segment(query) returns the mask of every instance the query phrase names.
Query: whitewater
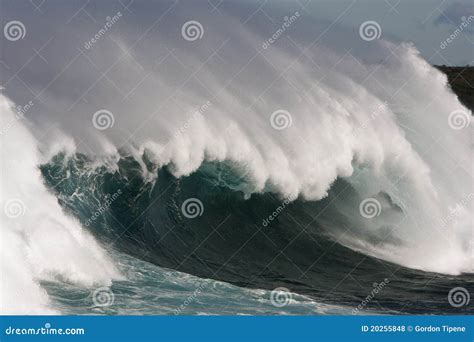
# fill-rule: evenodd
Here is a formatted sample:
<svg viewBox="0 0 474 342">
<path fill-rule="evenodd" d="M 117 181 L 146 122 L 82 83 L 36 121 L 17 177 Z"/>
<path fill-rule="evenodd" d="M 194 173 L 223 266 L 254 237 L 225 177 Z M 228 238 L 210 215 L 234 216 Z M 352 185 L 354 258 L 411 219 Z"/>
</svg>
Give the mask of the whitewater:
<svg viewBox="0 0 474 342">
<path fill-rule="evenodd" d="M 341 252 L 373 258 L 410 272 L 427 272 L 443 280 L 474 273 L 473 191 L 472 186 L 473 128 L 471 111 L 464 107 L 450 89 L 445 75 L 427 63 L 413 45 L 380 40 L 367 51 L 356 51 L 354 59 L 327 42 L 306 49 L 309 58 L 296 59 L 298 51 L 272 46 L 253 57 L 255 62 L 233 70 L 220 70 L 205 66 L 195 71 L 201 81 L 177 88 L 177 80 L 187 81 L 177 70 L 150 73 L 151 84 L 133 95 L 133 101 L 118 104 L 106 87 L 100 87 L 88 103 L 75 105 L 70 116 L 60 108 L 66 100 L 51 90 L 41 102 L 42 115 L 20 115 L 6 88 L 0 97 L 2 130 L 1 213 L 1 314 L 84 313 L 63 299 L 73 293 L 85 300 L 92 288 L 118 286 L 117 293 L 135 287 L 138 304 L 165 295 L 175 300 L 163 301 L 147 313 L 175 313 L 175 308 L 205 282 L 209 298 L 200 297 L 204 303 L 215 303 L 229 294 L 233 309 L 245 297 L 250 302 L 235 311 L 257 313 L 342 313 L 352 303 L 325 304 L 322 297 L 294 293 L 296 312 L 278 311 L 269 301 L 271 286 L 253 276 L 253 283 L 240 285 L 243 281 L 222 263 L 210 272 L 190 263 L 178 272 L 171 269 L 187 260 L 179 250 L 159 250 L 158 241 L 169 220 L 184 227 L 191 224 L 179 214 L 181 192 L 200 199 L 220 195 L 204 203 L 204 215 L 227 209 L 235 217 L 250 210 L 246 203 L 253 203 L 254 212 L 240 232 L 233 226 L 229 236 L 243 234 L 243 241 L 252 236 L 252 230 L 287 198 L 291 198 L 290 212 L 309 216 L 307 228 L 315 221 L 321 230 L 314 234 L 338 245 Z M 132 226 L 138 221 L 144 230 L 131 233 L 112 219 L 92 225 L 84 223 L 103 202 L 106 182 L 114 178 L 119 180 L 115 188 L 125 189 L 114 205 L 137 212 L 128 222 Z M 230 51 L 259 47 L 263 36 L 245 29 L 228 32 L 235 46 Z M 115 72 L 124 80 L 137 66 L 134 57 L 146 68 L 151 64 L 142 47 L 125 58 Z M 288 221 L 269 233 L 275 242 L 288 231 L 299 232 L 303 227 Z M 200 65 L 206 46 L 180 57 L 185 65 Z M 192 233 L 178 232 L 179 236 L 190 239 L 210 228 L 208 224 L 194 224 Z M 166 202 L 154 201 L 162 187 L 176 189 Z M 219 252 L 210 249 L 203 259 L 216 261 Z M 86 70 L 77 78 L 92 79 Z M 372 208 L 363 207 L 364 200 L 372 200 Z M 153 279 L 167 289 L 159 292 Z M 123 311 L 98 313 L 130 313 L 124 304 Z M 163 208 L 171 202 L 178 210 Z M 219 190 L 208 185 L 217 180 Z M 128 242 L 117 242 L 124 233 Z"/>
</svg>

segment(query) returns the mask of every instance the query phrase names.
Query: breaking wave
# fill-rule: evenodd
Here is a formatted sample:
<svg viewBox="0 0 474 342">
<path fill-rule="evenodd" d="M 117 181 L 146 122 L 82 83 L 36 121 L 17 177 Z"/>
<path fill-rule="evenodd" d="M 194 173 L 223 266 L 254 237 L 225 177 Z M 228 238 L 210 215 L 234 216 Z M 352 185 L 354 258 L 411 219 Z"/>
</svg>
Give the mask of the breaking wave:
<svg viewBox="0 0 474 342">
<path fill-rule="evenodd" d="M 282 284 L 329 302 L 338 300 L 324 297 L 324 290 L 337 284 L 328 267 L 315 263 L 322 248 L 335 245 L 330 264 L 335 274 L 346 274 L 361 257 L 404 268 L 453 275 L 473 272 L 472 197 L 472 137 L 471 112 L 461 105 L 448 86 L 446 76 L 424 61 L 413 46 L 379 41 L 374 49 L 384 62 L 347 60 L 338 50 L 320 46 L 310 51 L 312 62 L 294 61 L 289 51 L 265 52 L 269 65 L 252 64 L 241 74 L 237 72 L 231 86 L 221 74 L 208 70 L 201 79 L 213 95 L 195 85 L 173 95 L 176 105 L 150 103 L 157 90 L 152 86 L 136 95 L 135 108 L 108 103 L 107 109 L 72 116 L 58 115 L 59 108 L 38 119 L 17 114 L 13 103 L 1 94 L 2 132 L 2 271 L 9 280 L 2 288 L 2 312 L 45 312 L 51 301 L 40 282 L 60 280 L 85 286 L 107 285 L 125 279 L 108 253 L 109 246 L 160 266 L 244 286 L 267 288 Z M 165 94 L 173 87 L 175 74 L 150 75 Z M 244 45 L 257 46 L 260 38 L 242 30 L 232 37 Z M 45 138 L 42 134 L 48 120 L 59 122 L 59 128 Z M 464 125 L 453 119 L 453 113 L 466 113 Z M 263 91 L 259 79 L 272 80 L 272 86 Z M 200 49 L 183 62 L 196 64 Z M 278 70 L 292 69 L 283 79 Z M 99 90 L 96 101 L 108 98 Z M 182 210 L 193 199 L 190 213 Z M 278 260 L 281 251 L 287 260 Z M 347 289 L 347 297 L 354 293 Z"/>
</svg>

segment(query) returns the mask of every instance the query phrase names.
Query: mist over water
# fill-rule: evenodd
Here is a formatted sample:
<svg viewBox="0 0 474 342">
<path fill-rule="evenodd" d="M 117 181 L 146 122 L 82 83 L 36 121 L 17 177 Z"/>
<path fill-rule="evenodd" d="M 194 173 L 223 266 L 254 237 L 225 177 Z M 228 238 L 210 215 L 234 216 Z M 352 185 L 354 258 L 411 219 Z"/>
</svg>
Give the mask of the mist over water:
<svg viewBox="0 0 474 342">
<path fill-rule="evenodd" d="M 451 275 L 473 272 L 472 132 L 471 112 L 461 104 L 449 88 L 446 76 L 421 58 L 415 46 L 381 39 L 370 43 L 361 41 L 358 33 L 339 26 L 319 40 L 307 35 L 308 22 L 303 15 L 292 23 L 292 42 L 283 38 L 265 48 L 261 46 L 274 32 L 256 23 L 246 26 L 230 15 L 204 21 L 203 38 L 192 42 L 182 38 L 181 27 L 176 21 L 169 31 L 154 31 L 152 37 L 139 40 L 125 12 L 116 23 L 117 29 L 82 52 L 62 77 L 45 89 L 28 69 L 25 77 L 41 95 L 25 118 L 18 118 L 8 87 L 1 96 L 2 134 L 2 202 L 19 198 L 20 218 L 2 212 L 2 267 L 10 281 L 2 287 L 2 312 L 49 312 L 49 297 L 39 282 L 60 280 L 80 286 L 111 285 L 112 281 L 125 279 L 113 259 L 80 222 L 58 204 L 54 189 L 45 185 L 39 168 L 61 152 L 73 160 L 81 152 L 94 160 L 88 172 L 103 166 L 112 173 L 120 169 L 118 162 L 127 155 L 140 165 L 143 181 L 153 187 L 162 168 L 178 179 L 195 174 L 205 164 L 227 164 L 239 180 L 231 189 L 242 192 L 246 201 L 257 194 L 272 193 L 279 199 L 290 198 L 306 203 L 330 199 L 331 208 L 323 213 L 321 224 L 332 239 L 355 251 L 413 269 Z M 57 51 L 75 52 L 82 39 L 67 43 L 65 38 L 56 38 Z M 466 127 L 457 130 L 450 114 L 457 111 L 468 114 Z M 330 195 L 338 179 L 351 188 L 350 194 Z M 65 31 L 83 38 L 86 25 L 75 23 Z M 340 46 L 338 37 L 345 34 L 354 36 L 353 46 Z M 109 65 L 107 78 L 98 78 L 98 69 L 90 66 L 90 59 L 100 68 Z M 57 73 L 46 68 L 43 73 Z M 93 90 L 84 92 L 92 83 Z"/>
</svg>

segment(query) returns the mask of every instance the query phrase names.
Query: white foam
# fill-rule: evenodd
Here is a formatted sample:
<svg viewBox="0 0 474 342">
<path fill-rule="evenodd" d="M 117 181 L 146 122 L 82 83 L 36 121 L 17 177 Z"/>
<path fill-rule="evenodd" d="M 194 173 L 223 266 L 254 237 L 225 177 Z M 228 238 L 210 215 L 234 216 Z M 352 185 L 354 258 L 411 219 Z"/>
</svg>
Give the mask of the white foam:
<svg viewBox="0 0 474 342">
<path fill-rule="evenodd" d="M 192 107 L 184 96 L 180 101 L 180 108 L 189 109 L 181 112 L 159 114 L 153 119 L 163 127 L 167 127 L 169 140 L 152 134 L 141 136 L 135 140 L 150 154 L 158 165 L 168 165 L 177 177 L 190 174 L 199 168 L 203 161 L 232 161 L 249 171 L 247 185 L 243 188 L 248 194 L 272 190 L 284 197 L 298 195 L 305 200 L 320 200 L 326 196 L 333 183 L 338 177 L 345 178 L 359 194 L 360 199 L 388 194 L 395 205 L 403 209 L 401 216 L 388 204 L 376 218 L 368 220 L 359 214 L 359 202 L 339 203 L 341 214 L 353 218 L 352 222 L 364 239 L 364 232 L 381 236 L 384 229 L 390 233 L 377 246 L 364 241 L 363 248 L 356 242 L 357 236 L 347 240 L 337 232 L 333 232 L 346 245 L 405 266 L 431 271 L 454 274 L 472 271 L 472 201 L 466 201 L 454 217 L 450 210 L 472 193 L 472 126 L 459 130 L 452 129 L 448 120 L 450 113 L 458 109 L 471 116 L 470 111 L 461 104 L 449 88 L 446 76 L 423 60 L 411 44 L 396 45 L 385 42 L 380 47 L 396 51 L 397 56 L 382 64 L 366 64 L 363 72 L 358 71 L 349 60 L 326 76 L 324 82 L 315 82 L 305 96 L 300 98 L 285 85 L 277 85 L 268 90 L 267 99 L 271 105 L 256 104 L 253 108 L 246 108 L 248 101 L 229 91 L 221 95 L 226 101 L 213 104 L 204 115 L 196 117 L 183 131 L 180 125 L 188 120 Z M 269 121 L 272 111 L 281 107 L 291 113 L 292 125 L 285 130 L 274 130 Z M 285 76 L 294 84 L 313 83 L 307 76 L 309 66 L 299 62 L 294 64 L 292 73 Z M 332 52 L 322 49 L 315 57 L 322 68 Z M 277 97 L 286 91 L 288 95 L 283 103 Z M 118 117 L 115 122 L 131 122 L 126 118 Z M 366 80 L 366 74 L 373 75 L 371 81 Z M 396 242 L 397 249 L 389 248 Z"/>
<path fill-rule="evenodd" d="M 49 308 L 48 296 L 38 283 L 42 280 L 53 280 L 57 277 L 70 282 L 87 286 L 98 284 L 110 284 L 112 279 L 121 277 L 114 265 L 94 239 L 83 229 L 77 221 L 63 212 L 54 195 L 47 191 L 38 168 L 40 159 L 36 141 L 24 125 L 23 119 L 16 117 L 11 102 L 0 94 L 0 108 L 2 124 L 1 169 L 1 240 L 0 247 L 1 269 L 0 314 L 47 314 L 55 312 Z M 2 125 L 7 122 L 14 122 L 7 127 Z"/>
<path fill-rule="evenodd" d="M 126 144 L 133 145 L 137 158 L 146 151 L 158 166 L 167 165 L 177 177 L 190 174 L 199 168 L 203 161 L 232 161 L 248 172 L 248 181 L 243 189 L 249 194 L 264 191 L 274 191 L 285 197 L 299 196 L 304 199 L 315 201 L 324 198 L 337 178 L 345 178 L 359 194 L 357 200 L 337 204 L 341 215 L 352 218 L 352 224 L 357 230 L 349 241 L 334 231 L 344 244 L 405 266 L 446 273 L 472 272 L 473 231 L 472 226 L 473 200 L 464 201 L 472 192 L 472 142 L 473 124 L 458 131 L 449 126 L 449 115 L 455 111 L 465 112 L 470 118 L 471 112 L 463 106 L 449 88 L 446 76 L 423 60 L 411 44 L 394 44 L 380 40 L 371 44 L 366 53 L 357 51 L 357 60 L 335 47 L 338 36 L 330 31 L 322 42 L 305 54 L 313 59 L 295 58 L 297 51 L 273 46 L 247 66 L 243 72 L 235 75 L 204 65 L 200 70 L 198 83 L 206 85 L 206 92 L 199 86 L 175 86 L 178 76 L 186 80 L 182 67 L 146 73 L 152 85 L 145 83 L 126 101 L 117 97 L 114 87 L 97 85 L 84 104 L 79 103 L 66 115 L 59 109 L 42 114 L 42 125 L 58 120 L 67 134 L 80 137 L 87 153 L 92 149 L 98 154 L 114 151 L 110 144 L 119 148 Z M 217 47 L 206 45 L 207 39 L 191 45 L 179 39 L 167 40 L 166 34 L 162 38 L 187 66 L 203 65 L 203 58 Z M 265 40 L 241 26 L 224 25 L 216 34 L 229 34 L 233 43 L 227 55 L 240 56 L 244 46 L 252 51 Z M 387 193 L 394 205 L 385 205 L 379 216 L 370 220 L 359 215 L 359 202 L 368 197 L 376 197 L 382 202 L 381 193 Z M 106 108 L 114 114 L 114 127 L 101 131 L 95 130 L 91 122 L 92 114 L 99 108 Z M 270 123 L 271 114 L 278 110 L 285 110 L 291 114 L 292 125 L 286 129 L 276 131 Z M 133 50 L 136 58 L 152 71 L 154 63 L 147 64 L 147 57 L 159 55 L 154 46 L 146 44 Z M 115 72 L 120 79 L 134 76 L 138 70 L 133 61 L 122 61 Z M 95 71 L 69 69 L 70 74 L 89 85 L 98 78 Z M 76 102 L 77 96 L 65 98 L 48 98 L 48 109 Z M 380 237 L 387 231 L 386 240 L 375 245 L 365 238 L 375 234 Z M 116 51 L 102 49 L 101 56 L 105 59 L 115 60 Z M 199 115 L 193 115 L 201 106 L 210 101 L 212 105 Z M 454 216 L 450 211 L 462 202 L 464 210 L 458 210 Z M 360 51 L 361 41 L 353 43 Z M 394 206 L 402 207 L 402 213 L 398 213 Z M 288 70 L 282 78 L 281 70 Z"/>
</svg>

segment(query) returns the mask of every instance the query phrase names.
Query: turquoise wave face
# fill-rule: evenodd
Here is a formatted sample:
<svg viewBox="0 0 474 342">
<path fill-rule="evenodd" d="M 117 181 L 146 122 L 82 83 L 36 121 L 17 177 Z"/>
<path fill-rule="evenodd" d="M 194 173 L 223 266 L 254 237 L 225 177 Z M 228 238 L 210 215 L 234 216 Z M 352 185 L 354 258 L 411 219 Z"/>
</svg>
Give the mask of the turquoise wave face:
<svg viewBox="0 0 474 342">
<path fill-rule="evenodd" d="M 154 166 L 145 159 L 142 164 L 130 157 L 123 156 L 113 168 L 99 163 L 80 153 L 71 158 L 59 154 L 41 168 L 46 184 L 55 192 L 59 202 L 108 247 L 127 276 L 127 280 L 114 282 L 112 291 L 121 304 L 103 308 L 91 305 L 91 295 L 87 289 L 48 283 L 44 284 L 61 310 L 72 313 L 94 310 L 100 313 L 125 314 L 145 306 L 144 314 L 197 314 L 204 312 L 266 314 L 281 312 L 279 307 L 265 300 L 275 288 L 286 288 L 296 298 L 291 306 L 282 309 L 294 314 L 359 312 L 357 308 L 362 302 L 364 312 L 447 313 L 454 309 L 446 300 L 446 293 L 455 285 L 469 288 L 474 280 L 472 276 L 449 277 L 409 269 L 377 259 L 341 245 L 336 238 L 341 231 L 356 236 L 350 221 L 338 209 L 345 203 L 358 201 L 357 193 L 343 180 L 336 181 L 327 199 L 315 202 L 281 198 L 270 192 L 245 196 L 245 190 L 249 181 L 243 169 L 230 164 L 207 163 L 190 176 L 177 179 L 166 169 L 157 170 L 158 177 L 152 182 L 143 178 L 143 165 L 152 171 Z M 199 299 L 188 298 L 194 291 L 205 292 Z M 366 239 L 376 244 L 380 236 L 374 234 Z M 376 299 L 367 301 L 366 296 L 376 291 Z M 192 302 L 179 311 L 183 301 Z M 392 239 L 392 247 L 398 242 Z M 207 291 L 198 291 L 205 286 Z"/>
</svg>

